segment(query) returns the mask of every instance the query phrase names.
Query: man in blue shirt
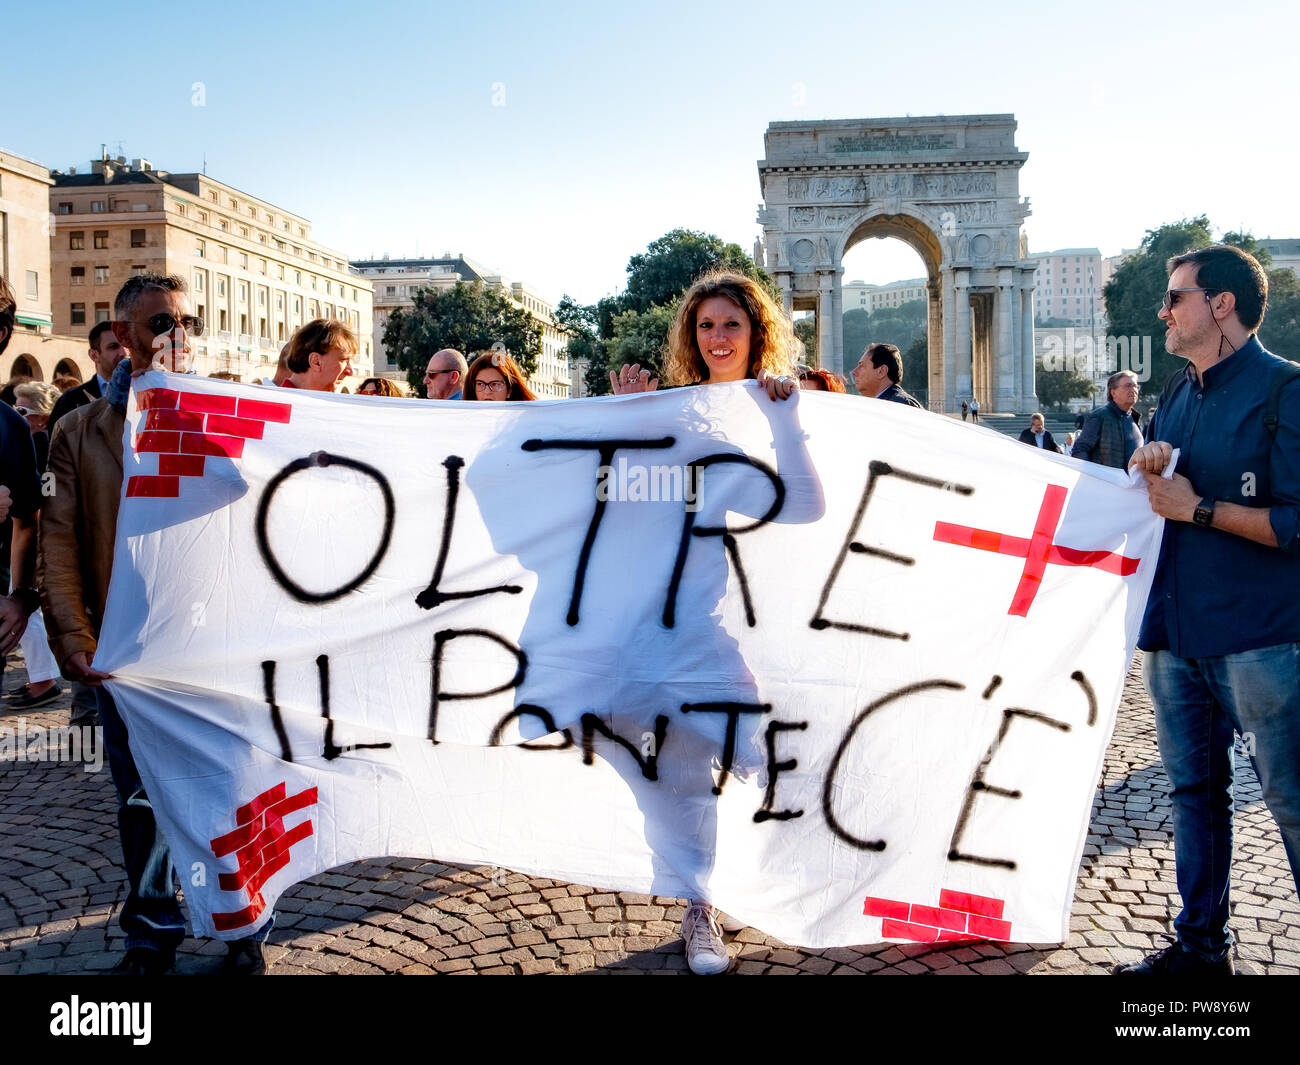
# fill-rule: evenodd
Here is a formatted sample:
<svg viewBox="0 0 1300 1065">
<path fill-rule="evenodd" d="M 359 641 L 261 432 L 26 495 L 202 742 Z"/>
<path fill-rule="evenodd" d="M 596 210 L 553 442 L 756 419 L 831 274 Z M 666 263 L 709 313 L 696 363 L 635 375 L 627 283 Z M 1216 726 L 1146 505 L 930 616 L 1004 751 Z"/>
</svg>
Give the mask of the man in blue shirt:
<svg viewBox="0 0 1300 1065">
<path fill-rule="evenodd" d="M 1257 260 L 1235 248 L 1216 246 L 1174 257 L 1160 317 L 1167 325 L 1166 348 L 1189 363 L 1168 388 L 1154 418 L 1148 444 L 1135 451 L 1130 464 L 1145 474 L 1152 509 L 1168 521 L 1139 642 L 1147 685 L 1153 700 L 1161 755 L 1172 784 L 1177 884 L 1184 907 L 1174 922 L 1178 941 L 1154 955 L 1115 970 L 1132 974 L 1230 975 L 1234 971 L 1228 930 L 1234 731 L 1241 733 L 1256 766 L 1266 804 L 1278 823 L 1294 879 L 1300 869 L 1300 372 L 1262 347 L 1255 336 L 1267 304 L 1267 279 Z M 1173 478 L 1160 478 L 1175 449 L 1181 451 Z"/>
<path fill-rule="evenodd" d="M 460 400 L 462 395 L 462 387 L 468 368 L 464 355 L 455 349 L 442 349 L 434 354 L 429 360 L 423 380 L 427 398 L 438 400 Z"/>
<path fill-rule="evenodd" d="M 55 424 L 64 416 L 77 408 L 89 404 L 103 395 L 117 365 L 127 355 L 111 330 L 111 322 L 105 321 L 96 324 L 90 331 L 88 356 L 96 370 L 95 375 L 81 385 L 70 389 L 57 400 L 50 417 L 49 430 L 52 435 Z"/>
</svg>

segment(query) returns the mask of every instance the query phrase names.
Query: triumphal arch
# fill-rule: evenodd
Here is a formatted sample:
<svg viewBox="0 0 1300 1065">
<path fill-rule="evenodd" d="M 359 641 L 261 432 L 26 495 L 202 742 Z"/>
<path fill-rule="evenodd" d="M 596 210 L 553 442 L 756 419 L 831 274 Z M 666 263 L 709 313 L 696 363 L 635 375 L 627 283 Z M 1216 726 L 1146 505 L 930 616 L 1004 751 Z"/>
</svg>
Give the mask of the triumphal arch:
<svg viewBox="0 0 1300 1065">
<path fill-rule="evenodd" d="M 1036 408 L 1033 350 L 1033 261 L 1027 259 L 1021 224 L 1030 211 L 1018 188 L 1019 171 L 1029 156 L 1015 147 L 1015 116 L 1004 114 L 770 123 L 765 136 L 765 156 L 758 164 L 763 200 L 757 220 L 763 228 L 761 261 L 783 291 L 786 310 L 815 310 L 821 365 L 841 374 L 854 365 L 862 353 L 843 351 L 841 286 L 844 254 L 859 241 L 873 237 L 898 237 L 919 252 L 928 276 L 929 397 L 931 409 L 953 411 L 973 395 L 985 411 L 1027 413 Z"/>
</svg>

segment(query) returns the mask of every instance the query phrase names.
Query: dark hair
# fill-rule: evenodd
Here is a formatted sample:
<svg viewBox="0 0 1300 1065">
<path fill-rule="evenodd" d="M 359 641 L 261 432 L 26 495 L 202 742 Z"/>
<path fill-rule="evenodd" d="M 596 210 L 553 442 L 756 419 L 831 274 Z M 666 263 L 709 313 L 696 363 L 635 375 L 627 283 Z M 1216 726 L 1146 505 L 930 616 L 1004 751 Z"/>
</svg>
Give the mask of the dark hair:
<svg viewBox="0 0 1300 1065">
<path fill-rule="evenodd" d="M 507 396 L 507 400 L 535 400 L 536 397 L 527 384 L 521 369 L 509 354 L 503 351 L 488 351 L 480 354 L 471 361 L 465 377 L 462 393 L 462 400 L 477 401 L 476 386 L 477 378 L 486 367 L 496 369 L 504 379 L 509 391 Z"/>
<path fill-rule="evenodd" d="M 902 377 L 902 366 L 899 349 L 894 345 L 886 343 L 874 343 L 868 346 L 865 353 L 869 358 L 874 367 L 885 365 L 888 371 L 888 377 L 893 384 L 900 384 Z"/>
<path fill-rule="evenodd" d="M 106 332 L 111 332 L 112 323 L 109 321 L 103 321 L 95 324 L 90 331 L 88 338 L 89 346 L 99 351 L 99 338 Z"/>
<path fill-rule="evenodd" d="M 324 354 L 336 346 L 344 348 L 354 355 L 360 350 L 356 336 L 346 324 L 334 319 L 317 318 L 303 325 L 290 337 L 287 367 L 292 373 L 303 373 L 310 369 L 310 354 L 315 353 Z"/>
<path fill-rule="evenodd" d="M 163 275 L 155 273 L 143 273 L 129 278 L 118 291 L 114 305 L 114 318 L 119 321 L 129 321 L 136 302 L 148 291 L 159 291 L 185 293 L 188 289 L 183 278 L 177 275 Z"/>
<path fill-rule="evenodd" d="M 1214 245 L 1170 258 L 1167 263 L 1167 270 L 1170 275 L 1180 266 L 1191 265 L 1196 269 L 1196 285 L 1206 289 L 1211 293 L 1230 292 L 1235 296 L 1235 310 L 1241 325 L 1251 333 L 1256 332 L 1263 320 L 1267 305 L 1268 287 L 1267 277 L 1261 265 L 1254 257 L 1238 248 L 1227 245 Z"/>
<path fill-rule="evenodd" d="M 4 332 L 0 339 L 0 354 L 4 351 L 11 339 L 16 318 L 16 300 L 12 290 L 3 276 L 0 276 L 0 332 Z"/>
</svg>

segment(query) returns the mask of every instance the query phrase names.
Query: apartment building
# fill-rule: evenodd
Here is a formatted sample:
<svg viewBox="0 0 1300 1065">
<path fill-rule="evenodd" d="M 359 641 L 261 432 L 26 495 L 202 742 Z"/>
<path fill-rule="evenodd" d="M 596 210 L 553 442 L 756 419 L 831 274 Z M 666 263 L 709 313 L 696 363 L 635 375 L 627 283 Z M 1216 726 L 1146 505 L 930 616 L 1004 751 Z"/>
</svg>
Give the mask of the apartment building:
<svg viewBox="0 0 1300 1065">
<path fill-rule="evenodd" d="M 357 333 L 361 346 L 353 368 L 362 378 L 374 372 L 372 283 L 352 269 L 343 254 L 313 241 L 309 220 L 200 173 L 172 173 L 155 169 L 148 160 L 103 157 L 91 163 L 90 173 L 53 171 L 48 203 L 54 225 L 50 249 L 55 331 L 79 333 L 111 317 L 114 295 L 129 276 L 145 272 L 176 273 L 188 281 L 193 312 L 206 321 L 205 335 L 195 344 L 198 371 L 248 381 L 270 375 L 289 336 L 304 322 L 321 317 L 343 320 Z"/>
</svg>

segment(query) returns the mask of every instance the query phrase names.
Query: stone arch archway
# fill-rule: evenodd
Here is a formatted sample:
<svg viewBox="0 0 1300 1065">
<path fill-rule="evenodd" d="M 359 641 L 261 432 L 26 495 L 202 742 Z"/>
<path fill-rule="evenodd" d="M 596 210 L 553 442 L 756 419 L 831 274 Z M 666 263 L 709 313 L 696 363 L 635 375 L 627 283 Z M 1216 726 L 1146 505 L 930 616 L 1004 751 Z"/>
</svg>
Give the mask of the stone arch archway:
<svg viewBox="0 0 1300 1065">
<path fill-rule="evenodd" d="M 825 367 L 844 373 L 841 288 L 844 252 L 867 236 L 895 236 L 914 247 L 926 265 L 929 295 L 929 377 L 931 409 L 952 411 L 973 394 L 986 411 L 1028 412 L 1036 407 L 1033 364 L 1032 299 L 1034 262 L 1025 259 L 1020 227 L 1030 208 L 1018 193 L 1018 172 L 1028 156 L 1014 147 L 1015 119 L 1011 114 L 771 123 L 765 136 L 766 157 L 759 162 L 763 264 L 782 290 L 787 310 L 814 309 Z"/>
<path fill-rule="evenodd" d="M 55 367 L 54 372 L 55 377 L 65 375 L 75 377 L 78 381 L 82 380 L 82 373 L 81 369 L 73 359 L 65 358 L 59 361 Z"/>
</svg>

